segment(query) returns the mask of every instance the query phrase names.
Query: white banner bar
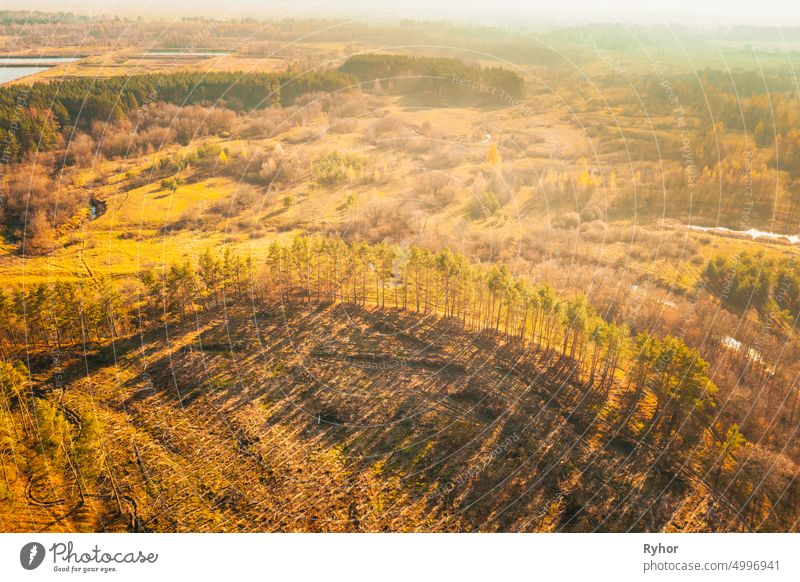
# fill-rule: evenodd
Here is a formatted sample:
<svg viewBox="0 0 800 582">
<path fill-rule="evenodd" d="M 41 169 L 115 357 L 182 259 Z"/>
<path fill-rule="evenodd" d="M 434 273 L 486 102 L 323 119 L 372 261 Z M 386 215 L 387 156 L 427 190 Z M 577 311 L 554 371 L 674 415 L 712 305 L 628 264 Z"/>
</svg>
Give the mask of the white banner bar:
<svg viewBox="0 0 800 582">
<path fill-rule="evenodd" d="M 354 582 L 384 580 L 454 580 L 463 581 L 542 580 L 758 580 L 800 580 L 800 538 L 794 534 L 300 534 L 0 534 L 0 580 L 44 580 L 87 579 L 123 581 L 148 579 L 157 580 L 301 580 Z"/>
</svg>

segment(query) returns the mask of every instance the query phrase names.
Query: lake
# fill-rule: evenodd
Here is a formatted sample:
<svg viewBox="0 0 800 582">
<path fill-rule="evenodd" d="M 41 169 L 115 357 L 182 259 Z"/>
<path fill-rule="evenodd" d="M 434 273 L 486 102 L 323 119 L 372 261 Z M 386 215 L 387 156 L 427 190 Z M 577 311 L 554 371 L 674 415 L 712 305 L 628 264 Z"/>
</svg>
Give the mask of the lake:
<svg viewBox="0 0 800 582">
<path fill-rule="evenodd" d="M 27 66 L 25 67 L 19 66 L 13 67 L 4 67 L 0 68 L 0 84 L 2 84 L 30 75 L 42 72 L 47 70 L 51 67 L 33 67 Z"/>
<path fill-rule="evenodd" d="M 49 57 L 25 56 L 21 57 L 13 56 L 0 56 L 0 66 L 4 67 L 11 66 L 50 66 L 58 64 L 78 61 L 82 57 Z"/>
<path fill-rule="evenodd" d="M 45 71 L 55 65 L 72 62 L 79 60 L 82 57 L 46 57 L 26 56 L 22 57 L 10 56 L 0 56 L 0 84 L 2 84 L 24 77 Z"/>
</svg>

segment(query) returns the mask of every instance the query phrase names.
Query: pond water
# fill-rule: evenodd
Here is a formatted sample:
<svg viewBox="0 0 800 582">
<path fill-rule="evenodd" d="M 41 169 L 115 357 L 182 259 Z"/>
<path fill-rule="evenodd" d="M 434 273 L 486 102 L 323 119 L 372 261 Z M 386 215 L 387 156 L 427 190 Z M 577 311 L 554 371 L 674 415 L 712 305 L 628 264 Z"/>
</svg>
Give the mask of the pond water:
<svg viewBox="0 0 800 582">
<path fill-rule="evenodd" d="M 45 71 L 53 66 L 64 63 L 73 62 L 78 60 L 82 57 L 46 57 L 26 56 L 22 57 L 10 56 L 0 56 L 0 84 L 2 84 L 24 77 Z"/>
<path fill-rule="evenodd" d="M 745 347 L 741 342 L 730 336 L 725 336 L 722 341 L 722 343 L 725 347 L 734 351 L 741 352 L 745 352 Z M 762 355 L 756 350 L 752 348 L 746 348 L 746 355 L 748 359 L 755 362 L 762 363 L 763 361 Z"/>
<path fill-rule="evenodd" d="M 73 62 L 80 60 L 81 57 L 51 57 L 45 56 L 41 57 L 35 56 L 24 56 L 20 57 L 14 56 L 0 56 L 0 67 L 17 66 L 45 66 Z"/>
<path fill-rule="evenodd" d="M 745 236 L 753 239 L 764 238 L 788 242 L 790 244 L 800 244 L 800 235 L 789 235 L 777 233 L 773 233 L 756 229 L 751 229 L 744 231 L 736 230 L 723 227 L 705 227 L 689 225 L 687 229 L 698 231 L 706 232 L 714 234 Z"/>
<path fill-rule="evenodd" d="M 0 68 L 0 84 L 2 84 L 30 75 L 42 72 L 47 70 L 51 67 L 10 67 Z"/>
</svg>

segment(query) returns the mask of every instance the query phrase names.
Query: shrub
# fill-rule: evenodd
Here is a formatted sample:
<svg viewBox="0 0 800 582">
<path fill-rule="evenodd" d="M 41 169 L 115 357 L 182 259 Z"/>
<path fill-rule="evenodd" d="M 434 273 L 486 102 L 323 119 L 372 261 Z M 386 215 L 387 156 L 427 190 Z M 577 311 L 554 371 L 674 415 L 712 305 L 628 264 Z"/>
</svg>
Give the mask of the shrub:
<svg viewBox="0 0 800 582">
<path fill-rule="evenodd" d="M 487 218 L 494 215 L 502 207 L 496 196 L 491 190 L 488 190 L 479 195 L 476 195 L 471 206 L 470 214 L 473 219 Z"/>
<path fill-rule="evenodd" d="M 312 176 L 317 186 L 334 186 L 342 184 L 346 182 L 352 182 L 359 178 L 361 171 L 366 164 L 362 158 L 355 154 L 350 153 L 345 154 L 335 151 L 322 158 L 313 163 L 312 170 Z"/>
</svg>

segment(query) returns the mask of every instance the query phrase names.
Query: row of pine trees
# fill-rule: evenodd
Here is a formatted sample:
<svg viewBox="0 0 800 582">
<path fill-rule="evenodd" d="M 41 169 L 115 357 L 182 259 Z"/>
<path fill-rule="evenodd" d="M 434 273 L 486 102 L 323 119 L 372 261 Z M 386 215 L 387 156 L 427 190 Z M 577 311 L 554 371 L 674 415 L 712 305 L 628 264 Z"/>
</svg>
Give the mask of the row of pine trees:
<svg viewBox="0 0 800 582">
<path fill-rule="evenodd" d="M 467 332 L 496 334 L 525 348 L 548 351 L 575 364 L 576 378 L 605 399 L 615 382 L 627 382 L 627 411 L 629 418 L 645 396 L 654 395 L 656 403 L 644 430 L 659 431 L 666 438 L 701 434 L 714 404 L 715 386 L 709 378 L 708 363 L 677 337 L 659 338 L 644 332 L 634 336 L 626 325 L 606 321 L 581 293 L 565 298 L 545 282 L 533 283 L 528 278 L 514 276 L 505 265 L 474 264 L 464 256 L 447 249 L 436 253 L 419 247 L 344 241 L 339 237 L 299 236 L 287 242 L 273 241 L 264 260 L 245 259 L 227 250 L 219 256 L 208 250 L 195 259 L 144 272 L 136 282 L 114 284 L 102 278 L 75 283 L 59 282 L 0 292 L 0 345 L 4 358 L 11 361 L 20 348 L 60 349 L 75 343 L 102 343 L 233 303 L 259 301 L 292 304 L 348 303 L 368 308 L 404 310 L 425 316 L 444 317 L 458 322 Z"/>
</svg>

